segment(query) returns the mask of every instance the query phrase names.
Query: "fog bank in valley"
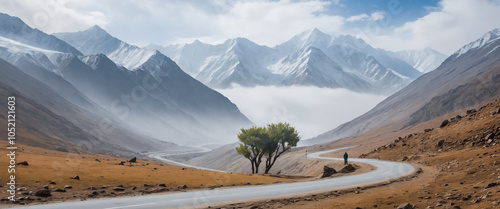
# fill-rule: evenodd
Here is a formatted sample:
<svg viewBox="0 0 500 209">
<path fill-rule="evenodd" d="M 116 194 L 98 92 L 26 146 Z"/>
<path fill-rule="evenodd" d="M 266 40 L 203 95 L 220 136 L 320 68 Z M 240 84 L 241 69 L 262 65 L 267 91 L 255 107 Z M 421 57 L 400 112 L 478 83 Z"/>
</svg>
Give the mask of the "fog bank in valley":
<svg viewBox="0 0 500 209">
<path fill-rule="evenodd" d="M 216 89 L 221 93 L 227 97 L 238 106 L 241 112 L 247 116 L 255 125 L 260 126 L 270 123 L 281 122 L 288 122 L 292 125 L 297 128 L 301 135 L 306 139 L 316 136 L 330 130 L 363 114 L 387 97 L 388 96 L 366 94 L 353 92 L 343 89 L 332 89 L 326 88 L 297 86 L 285 87 L 267 86 L 251 87 L 242 87 L 237 86 L 227 89 Z"/>
</svg>

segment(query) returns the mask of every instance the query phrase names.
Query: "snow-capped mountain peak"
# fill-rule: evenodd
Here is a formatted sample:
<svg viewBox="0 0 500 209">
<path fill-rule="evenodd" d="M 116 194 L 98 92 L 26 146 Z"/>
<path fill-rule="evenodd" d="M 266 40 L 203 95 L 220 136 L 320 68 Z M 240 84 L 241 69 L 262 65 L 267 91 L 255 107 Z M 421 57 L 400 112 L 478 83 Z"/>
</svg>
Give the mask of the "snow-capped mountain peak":
<svg viewBox="0 0 500 209">
<path fill-rule="evenodd" d="M 306 31 L 303 32 L 293 37 L 289 40 L 284 43 L 277 46 L 275 47 L 279 50 L 283 52 L 297 51 L 305 47 L 312 46 L 319 48 L 322 48 L 330 46 L 332 41 L 333 37 L 329 35 L 322 32 L 316 28 Z"/>
<path fill-rule="evenodd" d="M 0 36 L 28 45 L 43 49 L 62 52 L 66 53 L 70 53 L 76 55 L 81 55 L 83 54 L 72 46 L 52 35 L 45 34 L 45 33 L 37 29 L 34 29 L 25 24 L 22 20 L 17 17 L 13 17 L 7 14 L 0 13 Z"/>
<path fill-rule="evenodd" d="M 87 55 L 102 53 L 118 64 L 125 67 L 130 70 L 134 70 L 147 61 L 152 56 L 156 53 L 160 53 L 156 50 L 144 49 L 131 45 L 112 36 L 99 26 L 96 25 L 86 30 L 73 33 L 62 33 L 54 34 L 58 37 L 76 47 Z"/>
<path fill-rule="evenodd" d="M 53 34 L 56 36 L 70 44 L 78 49 L 83 53 L 87 55 L 102 53 L 108 55 L 119 48 L 122 43 L 123 42 L 109 34 L 103 29 L 96 24 L 88 29 L 81 31 L 73 33 L 59 33 Z"/>
<path fill-rule="evenodd" d="M 468 44 L 461 48 L 449 57 L 451 58 L 449 59 L 454 59 L 464 54 L 470 50 L 483 47 L 496 40 L 500 38 L 500 28 L 497 28 L 493 30 L 488 32 L 480 38 Z"/>
</svg>

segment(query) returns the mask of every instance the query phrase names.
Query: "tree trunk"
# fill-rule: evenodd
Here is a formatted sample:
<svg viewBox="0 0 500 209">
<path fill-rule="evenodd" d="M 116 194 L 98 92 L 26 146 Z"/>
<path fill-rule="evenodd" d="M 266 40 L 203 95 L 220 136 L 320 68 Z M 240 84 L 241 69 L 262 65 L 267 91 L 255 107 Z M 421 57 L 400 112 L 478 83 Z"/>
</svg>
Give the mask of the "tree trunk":
<svg viewBox="0 0 500 209">
<path fill-rule="evenodd" d="M 254 162 L 255 161 L 251 161 L 252 169 L 252 174 L 254 174 L 255 173 Z"/>
</svg>

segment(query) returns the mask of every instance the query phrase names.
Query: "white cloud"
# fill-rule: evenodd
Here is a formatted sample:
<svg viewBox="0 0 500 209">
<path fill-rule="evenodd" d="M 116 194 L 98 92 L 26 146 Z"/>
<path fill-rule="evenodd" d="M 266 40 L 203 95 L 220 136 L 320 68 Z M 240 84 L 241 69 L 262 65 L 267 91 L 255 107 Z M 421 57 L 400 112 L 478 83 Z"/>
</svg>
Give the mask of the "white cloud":
<svg viewBox="0 0 500 209">
<path fill-rule="evenodd" d="M 348 22 L 352 22 L 364 20 L 369 19 L 367 18 L 371 17 L 366 14 L 360 14 L 362 15 L 357 15 L 349 17 L 347 20 Z"/>
<path fill-rule="evenodd" d="M 260 44 L 272 46 L 283 42 L 301 32 L 315 27 L 328 33 L 333 33 L 339 30 L 345 22 L 344 17 L 328 14 L 327 8 L 332 5 L 336 5 L 340 1 L 298 1 L 282 0 L 278 1 L 264 0 L 248 0 L 244 1 L 226 0 L 199 1 L 193 0 L 171 0 L 167 1 L 153 0 L 144 1 L 124 0 L 109 0 L 105 1 L 95 0 L 78 1 L 74 0 L 62 0 L 36 1 L 22 0 L 18 1 L 9 0 L 0 2 L 0 11 L 19 17 L 30 25 L 48 33 L 84 30 L 96 23 L 118 38 L 134 44 L 145 45 L 153 42 L 159 44 L 167 44 L 181 40 L 190 40 L 199 39 L 206 42 L 222 42 L 229 38 L 246 37 Z M 44 17 L 49 16 L 47 24 L 36 24 L 32 22 L 33 16 L 42 13 Z M 49 9 L 45 12 L 46 5 L 51 5 L 56 10 Z"/>
<path fill-rule="evenodd" d="M 439 8 L 425 16 L 414 21 L 405 23 L 405 24 L 390 31 L 384 32 L 368 29 L 361 30 L 358 35 L 365 39 L 370 44 L 379 47 L 391 50 L 416 49 L 418 48 L 431 47 L 443 53 L 450 54 L 454 52 L 464 45 L 480 37 L 489 31 L 500 26 L 500 0 L 441 0 Z"/>
<path fill-rule="evenodd" d="M 252 88 L 238 87 L 218 90 L 239 107 L 240 111 L 244 114 L 257 125 L 260 126 L 275 122 L 287 122 L 296 127 L 304 139 L 316 136 L 332 129 L 343 123 L 347 122 L 368 111 L 385 98 L 384 96 L 356 93 L 343 89 L 335 89 L 312 87 L 301 87 L 294 86 L 290 87 L 256 87 Z"/>
<path fill-rule="evenodd" d="M 106 25 L 108 22 L 105 14 L 99 11 L 95 11 L 83 12 L 69 8 L 66 4 L 66 1 L 49 0 L 45 1 L 15 0 L 17 1 L 0 1 L 0 12 L 19 17 L 27 24 L 32 27 L 37 28 L 47 33 L 70 31 L 76 31 L 88 28 L 95 24 Z"/>
<path fill-rule="evenodd" d="M 374 13 L 343 17 L 332 12 L 331 7 L 343 7 L 341 0 L 331 1 L 313 0 L 309 1 L 279 0 L 211 0 L 207 1 L 189 0 L 150 0 L 146 1 L 128 0 L 88 0 L 84 1 L 64 0 L 33 1 L 29 0 L 2 0 L 0 4 L 0 11 L 19 17 L 30 25 L 48 33 L 83 30 L 95 24 L 100 25 L 113 35 L 132 44 L 143 45 L 154 43 L 163 45 L 188 41 L 196 39 L 210 43 L 220 43 L 229 38 L 245 37 L 257 43 L 272 46 L 282 43 L 297 34 L 312 28 L 317 28 L 329 34 L 340 34 L 349 33 L 364 39 L 373 46 L 391 50 L 413 49 L 431 47 L 449 55 L 465 44 L 478 38 L 486 32 L 496 27 L 500 27 L 500 0 L 442 0 L 437 8 L 432 8 L 430 14 L 397 27 L 392 26 L 399 14 L 406 12 L 404 7 L 389 2 L 386 8 L 380 8 Z"/>
<path fill-rule="evenodd" d="M 352 16 L 346 19 L 347 22 L 364 21 L 376 21 L 381 20 L 385 17 L 385 13 L 380 11 L 378 11 L 371 14 L 372 15 L 363 14 Z"/>
<path fill-rule="evenodd" d="M 277 2 L 259 1 L 257 2 L 241 2 L 236 4 L 226 13 L 219 16 L 216 21 L 218 27 L 225 37 L 245 37 L 260 44 L 271 46 L 284 42 L 294 35 L 314 27 L 316 27 L 325 32 L 332 33 L 339 30 L 344 23 L 344 18 L 340 16 L 328 15 L 323 13 L 330 3 L 322 1 L 307 1 L 301 2 L 281 1 Z"/>
</svg>

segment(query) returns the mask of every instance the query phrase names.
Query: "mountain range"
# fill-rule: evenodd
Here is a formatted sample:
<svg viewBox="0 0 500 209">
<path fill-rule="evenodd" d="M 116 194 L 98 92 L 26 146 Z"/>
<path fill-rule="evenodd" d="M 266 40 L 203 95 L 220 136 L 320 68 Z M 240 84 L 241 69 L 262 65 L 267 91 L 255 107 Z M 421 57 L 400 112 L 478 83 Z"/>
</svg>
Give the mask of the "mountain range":
<svg viewBox="0 0 500 209">
<path fill-rule="evenodd" d="M 337 140 L 376 128 L 391 125 L 397 129 L 401 129 L 424 122 L 445 114 L 500 98 L 500 29 L 494 29 L 478 39 L 464 46 L 450 56 L 435 70 L 425 74 L 414 81 L 406 87 L 384 100 L 371 110 L 361 116 L 334 129 L 309 140 L 308 144 L 314 144 Z"/>
<path fill-rule="evenodd" d="M 172 60 L 155 50 L 142 49 L 119 40 L 113 37 L 97 26 L 81 32 L 49 35 L 28 26 L 18 18 L 0 13 L 0 57 L 8 62 L 27 75 L 48 86 L 51 91 L 46 93 L 60 96 L 52 102 L 58 102 L 63 98 L 76 108 L 81 108 L 90 113 L 100 115 L 113 121 L 113 124 L 144 136 L 136 138 L 137 143 L 144 138 L 157 139 L 182 145 L 216 144 L 234 141 L 234 135 L 242 127 L 251 125 L 250 121 L 240 112 L 236 106 L 221 94 L 209 88 L 182 71 Z M 54 112 L 62 117 L 72 117 L 66 114 L 67 107 Z M 120 145 L 120 140 L 114 139 L 114 143 Z"/>
<path fill-rule="evenodd" d="M 149 45 L 148 48 L 157 49 L 173 59 L 189 74 L 211 87 L 216 88 L 228 88 L 235 84 L 248 87 L 266 85 L 289 86 L 293 85 L 314 86 L 332 88 L 343 88 L 358 92 L 363 92 L 388 94 L 397 91 L 424 73 L 430 71 L 444 60 L 445 56 L 431 49 L 422 50 L 417 52 L 401 52 L 396 53 L 373 48 L 361 39 L 348 35 L 333 37 L 316 29 L 312 29 L 297 35 L 285 42 L 272 48 L 259 45 L 247 39 L 242 38 L 230 39 L 221 44 L 215 45 L 206 44 L 197 40 L 189 44 L 180 44 L 167 46 Z M 404 56 L 404 53 L 412 55 Z"/>
<path fill-rule="evenodd" d="M 446 59 L 437 69 L 421 76 L 401 90 L 390 96 L 368 112 L 342 125 L 311 139 L 301 140 L 300 144 L 305 146 L 297 148 L 295 154 L 284 155 L 280 165 L 274 172 L 285 173 L 293 169 L 307 167 L 297 163 L 304 158 L 304 153 L 341 147 L 357 146 L 348 151 L 350 156 L 355 156 L 360 153 L 354 150 L 359 149 L 364 153 L 371 151 L 376 152 L 392 147 L 408 150 L 417 150 L 430 145 L 439 149 L 434 143 L 427 143 L 427 135 L 421 134 L 434 129 L 434 133 L 438 132 L 440 137 L 431 140 L 438 141 L 448 136 L 443 134 L 441 129 L 437 128 L 443 120 L 436 120 L 440 117 L 460 119 L 456 116 L 450 114 L 461 110 L 464 114 L 467 109 L 484 105 L 500 98 L 500 29 L 496 29 L 487 33 L 482 37 L 464 46 Z M 248 172 L 248 167 L 242 167 L 241 164 L 247 163 L 247 159 L 236 153 L 233 149 L 239 144 L 233 143 L 216 149 L 204 155 L 189 159 L 185 162 L 190 164 L 235 172 Z M 415 131 L 421 132 L 415 146 L 410 147 L 406 144 L 410 137 L 415 136 Z M 467 132 L 475 132 L 490 133 L 472 126 Z M 392 154 L 400 160 L 405 156 L 398 152 Z M 498 107 L 493 106 L 494 111 L 487 114 L 495 115 L 498 111 Z M 464 127 L 470 125 L 470 121 L 462 119 Z M 341 157 L 345 151 L 332 153 Z M 397 138 L 402 133 L 406 133 L 405 139 Z M 402 145 L 393 146 L 394 139 Z M 410 157 L 415 155 L 413 151 L 406 154 Z M 457 132 L 454 125 L 449 131 Z M 307 160 L 307 166 L 314 164 Z M 382 145 L 383 149 L 374 149 Z M 426 148 L 419 151 L 426 153 Z M 477 140 L 484 140 L 476 136 Z M 293 165 L 287 164 L 293 161 Z"/>
</svg>

